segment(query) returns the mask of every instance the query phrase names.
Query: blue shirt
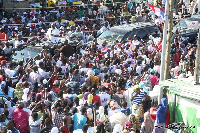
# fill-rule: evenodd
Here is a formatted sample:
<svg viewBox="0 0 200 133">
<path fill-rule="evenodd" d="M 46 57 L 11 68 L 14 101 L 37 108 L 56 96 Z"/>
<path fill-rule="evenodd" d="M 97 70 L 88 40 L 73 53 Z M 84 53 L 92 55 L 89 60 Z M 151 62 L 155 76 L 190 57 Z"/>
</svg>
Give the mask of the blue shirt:
<svg viewBox="0 0 200 133">
<path fill-rule="evenodd" d="M 141 105 L 141 102 L 142 100 L 145 96 L 145 92 L 141 92 L 135 97 L 134 97 L 133 102 L 133 104 L 137 105 Z M 133 94 L 133 96 L 137 93 L 133 92 L 132 96 Z"/>
<path fill-rule="evenodd" d="M 75 113 L 75 114 L 72 120 L 74 121 L 74 130 L 81 129 L 82 129 L 82 126 L 86 124 L 87 120 L 88 119 L 84 116 L 78 113 Z"/>
</svg>

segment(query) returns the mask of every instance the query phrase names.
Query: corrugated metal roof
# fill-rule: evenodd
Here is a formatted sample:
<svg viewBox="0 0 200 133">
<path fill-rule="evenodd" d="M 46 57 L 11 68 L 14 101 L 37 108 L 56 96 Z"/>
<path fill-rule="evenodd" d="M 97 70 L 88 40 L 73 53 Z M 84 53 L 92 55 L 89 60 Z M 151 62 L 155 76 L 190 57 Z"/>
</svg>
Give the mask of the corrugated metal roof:
<svg viewBox="0 0 200 133">
<path fill-rule="evenodd" d="M 168 87 L 168 92 L 171 93 L 178 95 L 178 96 L 193 100 L 198 101 L 200 102 L 200 95 L 199 91 L 200 89 L 200 85 L 192 85 L 190 81 L 191 80 L 185 79 L 180 80 L 174 79 L 168 79 L 170 80 L 166 80 L 159 83 L 160 86 L 168 86 L 169 88 Z"/>
</svg>

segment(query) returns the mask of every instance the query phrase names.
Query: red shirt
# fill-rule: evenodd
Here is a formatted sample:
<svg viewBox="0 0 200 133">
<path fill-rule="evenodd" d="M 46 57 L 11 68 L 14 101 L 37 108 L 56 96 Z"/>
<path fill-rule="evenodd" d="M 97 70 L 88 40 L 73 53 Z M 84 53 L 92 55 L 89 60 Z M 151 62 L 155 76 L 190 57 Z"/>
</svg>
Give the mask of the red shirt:
<svg viewBox="0 0 200 133">
<path fill-rule="evenodd" d="M 93 96 L 92 103 L 95 103 L 93 102 L 98 101 L 99 102 L 99 106 L 101 106 L 101 104 L 100 97 L 98 95 L 94 95 L 96 96 Z"/>
<path fill-rule="evenodd" d="M 58 88 L 55 88 L 53 89 L 55 93 L 58 93 L 60 90 L 59 86 Z"/>
</svg>

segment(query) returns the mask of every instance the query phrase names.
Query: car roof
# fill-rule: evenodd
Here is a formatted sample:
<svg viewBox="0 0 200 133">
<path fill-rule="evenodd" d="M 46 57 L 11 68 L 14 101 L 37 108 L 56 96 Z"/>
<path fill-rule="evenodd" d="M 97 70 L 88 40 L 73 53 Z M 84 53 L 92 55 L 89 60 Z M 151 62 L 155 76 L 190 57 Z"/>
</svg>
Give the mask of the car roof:
<svg viewBox="0 0 200 133">
<path fill-rule="evenodd" d="M 181 21 L 198 21 L 200 24 L 200 15 L 194 15 L 189 18 L 184 19 Z"/>
<path fill-rule="evenodd" d="M 133 30 L 146 28 L 150 27 L 154 27 L 156 26 L 149 22 L 139 22 L 137 23 L 131 24 L 127 24 L 111 27 L 113 28 L 110 28 L 111 31 L 121 33 L 125 33 L 129 32 Z"/>
</svg>

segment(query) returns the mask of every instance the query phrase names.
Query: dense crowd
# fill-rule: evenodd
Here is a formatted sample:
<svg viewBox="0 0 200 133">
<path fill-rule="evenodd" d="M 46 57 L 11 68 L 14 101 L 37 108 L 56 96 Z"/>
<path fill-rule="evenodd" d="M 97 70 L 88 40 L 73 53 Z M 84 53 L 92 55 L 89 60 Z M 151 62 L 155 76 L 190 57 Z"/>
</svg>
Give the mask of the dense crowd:
<svg viewBox="0 0 200 133">
<path fill-rule="evenodd" d="M 169 117 L 169 108 L 166 94 L 164 93 L 161 104 L 157 106 L 157 112 L 156 119 L 152 119 L 150 112 L 152 105 L 151 98 L 149 94 L 159 84 L 162 44 L 162 38 L 163 20 L 157 16 L 144 4 L 137 4 L 131 2 L 127 2 L 120 8 L 119 4 L 107 11 L 104 7 L 103 3 L 86 9 L 84 4 L 79 6 L 56 8 L 52 10 L 36 9 L 25 12 L 21 16 L 15 9 L 11 12 L 1 11 L 1 25 L 0 34 L 1 38 L 0 59 L 1 63 L 0 76 L 0 93 L 10 97 L 1 104 L 0 113 L 0 131 L 3 133 L 28 133 L 50 133 L 68 133 L 89 132 L 104 133 L 108 132 L 117 133 L 132 133 L 136 132 L 149 133 L 160 133 L 164 131 L 164 125 L 170 124 Z M 136 35 L 132 38 L 129 38 L 125 41 L 121 42 L 115 41 L 110 47 L 105 40 L 99 45 L 97 41 L 97 34 L 102 33 L 113 26 L 121 24 L 134 23 L 139 15 L 145 20 L 153 22 L 162 30 L 154 35 L 149 35 L 148 39 L 144 40 Z M 171 56 L 169 78 L 183 78 L 193 76 L 194 70 L 194 62 L 196 50 L 196 42 L 190 43 L 181 37 L 180 32 L 176 38 L 172 41 L 170 54 Z M 9 57 L 17 50 L 26 46 L 33 46 L 40 42 L 50 42 L 52 47 L 43 47 L 44 49 L 33 58 L 24 57 L 22 53 L 22 60 L 18 61 L 11 61 Z M 70 45 L 69 39 L 74 39 L 79 42 L 74 46 Z M 67 38 L 62 42 L 58 43 L 58 38 Z"/>
</svg>

